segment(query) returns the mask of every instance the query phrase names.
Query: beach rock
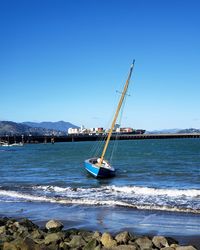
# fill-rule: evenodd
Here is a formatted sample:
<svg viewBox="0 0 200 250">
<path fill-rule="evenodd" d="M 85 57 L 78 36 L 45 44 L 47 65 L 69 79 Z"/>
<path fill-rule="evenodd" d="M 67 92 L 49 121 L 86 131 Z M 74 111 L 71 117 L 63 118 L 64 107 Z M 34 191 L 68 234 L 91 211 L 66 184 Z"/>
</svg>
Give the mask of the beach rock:
<svg viewBox="0 0 200 250">
<path fill-rule="evenodd" d="M 14 240 L 14 237 L 11 235 L 2 234 L 0 237 L 2 238 L 0 238 L 2 242 L 10 242 Z"/>
<path fill-rule="evenodd" d="M 72 239 L 74 235 L 78 235 L 80 231 L 77 229 L 72 228 L 72 229 L 65 230 L 64 232 L 67 234 L 68 234 L 68 236 Z"/>
<path fill-rule="evenodd" d="M 83 248 L 83 250 L 94 250 L 98 244 L 98 241 L 95 239 L 93 239 L 89 241 Z"/>
<path fill-rule="evenodd" d="M 63 227 L 63 224 L 60 222 L 55 220 L 51 220 L 47 222 L 46 225 L 46 229 L 52 232 L 56 232 L 60 231 Z"/>
<path fill-rule="evenodd" d="M 44 239 L 44 238 L 46 235 L 44 232 L 38 229 L 33 230 L 30 234 L 30 236 L 33 240 L 38 239 Z"/>
<path fill-rule="evenodd" d="M 20 227 L 15 230 L 12 226 L 13 236 L 15 238 L 20 238 L 18 237 L 22 238 L 25 238 L 29 236 L 28 228 L 25 227 L 21 225 L 18 226 Z"/>
<path fill-rule="evenodd" d="M 28 232 L 28 227 L 24 226 L 25 225 L 18 223 L 20 222 L 14 222 L 11 226 L 10 224 L 10 229 L 14 232 L 26 232 L 24 231 Z"/>
<path fill-rule="evenodd" d="M 10 226 L 6 226 L 7 228 L 7 232 L 11 232 L 9 233 L 13 234 L 18 231 L 19 227 L 19 222 L 13 222 L 15 223 L 8 225 Z"/>
<path fill-rule="evenodd" d="M 167 239 L 169 246 L 173 244 L 178 244 L 178 241 L 171 237 L 164 237 Z"/>
<path fill-rule="evenodd" d="M 170 244 L 170 247 L 175 249 L 180 246 L 177 244 Z"/>
<path fill-rule="evenodd" d="M 81 236 L 82 236 L 83 239 L 87 242 L 91 241 L 94 233 L 89 231 L 81 231 L 77 234 Z"/>
<path fill-rule="evenodd" d="M 13 242 L 5 242 L 3 245 L 3 250 L 19 250 L 19 249 L 15 243 Z"/>
<path fill-rule="evenodd" d="M 0 218 L 0 226 L 2 226 L 6 225 L 6 224 L 8 220 L 8 218 L 6 217 L 2 217 L 4 218 Z"/>
<path fill-rule="evenodd" d="M 26 217 L 25 219 L 22 219 L 19 223 L 20 225 L 28 229 L 29 232 L 35 230 L 33 229 L 38 229 L 39 227 L 30 220 L 29 221 Z"/>
<path fill-rule="evenodd" d="M 6 226 L 0 226 L 0 234 L 2 234 L 6 233 Z"/>
<path fill-rule="evenodd" d="M 69 244 L 65 242 L 61 242 L 59 245 L 59 249 L 65 250 L 69 250 L 70 248 Z"/>
<path fill-rule="evenodd" d="M 154 236 L 152 240 L 153 244 L 158 248 L 169 247 L 169 246 L 168 242 L 166 238 L 162 236 Z"/>
<path fill-rule="evenodd" d="M 151 249 L 153 244 L 152 245 L 152 241 L 147 237 L 142 237 L 140 238 L 139 238 L 135 241 L 138 246 L 139 246 L 141 250 Z"/>
<path fill-rule="evenodd" d="M 115 241 L 116 239 L 117 243 L 121 244 L 122 243 L 126 244 L 130 239 L 130 236 L 128 232 L 127 231 L 123 231 L 125 232 L 122 232 L 118 234 L 115 236 Z"/>
<path fill-rule="evenodd" d="M 27 237 L 28 238 L 22 239 L 17 239 L 13 241 L 9 242 L 5 242 L 3 246 L 3 250 L 35 250 L 35 246 L 36 246 L 35 242 L 31 239 Z"/>
<path fill-rule="evenodd" d="M 163 248 L 159 249 L 161 250 L 175 250 L 175 248 L 169 247 L 165 247 Z"/>
<path fill-rule="evenodd" d="M 84 230 L 74 229 L 65 230 L 61 231 L 63 226 L 62 223 L 52 220 L 46 223 L 46 229 L 39 229 L 39 227 L 29 220 L 25 219 L 19 221 L 9 218 L 0 218 L 0 250 L 110 250 L 180 250 L 198 250 L 193 246 L 180 246 L 177 241 L 170 237 L 156 236 L 151 239 L 147 237 L 136 237 L 128 232 L 126 231 L 118 233 L 114 239 L 109 232 L 101 234 L 99 231 L 93 232 Z"/>
<path fill-rule="evenodd" d="M 27 238 L 24 239 L 21 244 L 19 244 L 20 249 L 27 250 L 35 250 L 35 245 L 36 245 L 34 241 L 31 239 L 27 237 Z"/>
<path fill-rule="evenodd" d="M 137 243 L 131 240 L 126 244 L 128 245 L 132 245 L 138 247 L 138 245 L 136 244 Z"/>
<path fill-rule="evenodd" d="M 35 249 L 33 250 L 49 250 L 49 247 L 47 246 L 43 243 L 41 244 L 39 244 L 35 245 Z"/>
<path fill-rule="evenodd" d="M 102 237 L 101 233 L 97 231 L 96 230 L 93 234 L 92 238 L 93 238 L 100 242 L 101 241 L 101 237 Z"/>
<path fill-rule="evenodd" d="M 62 230 L 63 235 L 64 233 L 64 239 L 65 237 L 64 241 L 69 242 L 70 242 L 74 235 L 78 235 L 79 231 L 77 230 L 67 229 L 69 230 Z"/>
<path fill-rule="evenodd" d="M 180 246 L 176 247 L 176 250 L 197 250 L 195 247 L 191 246 Z"/>
<path fill-rule="evenodd" d="M 101 242 L 103 245 L 104 246 L 107 248 L 111 248 L 116 246 L 117 244 L 116 240 L 114 240 L 110 233 L 103 233 L 102 237 L 101 238 Z"/>
<path fill-rule="evenodd" d="M 131 245 L 119 245 L 117 246 L 112 248 L 112 250 L 137 250 L 138 249 L 137 246 Z"/>
<path fill-rule="evenodd" d="M 131 242 L 135 242 L 135 240 L 139 237 L 137 237 L 131 233 L 129 233 L 130 241 L 129 239 L 130 244 Z"/>
<path fill-rule="evenodd" d="M 104 249 L 100 246 L 102 245 L 98 245 L 93 249 L 96 250 L 102 250 Z"/>
<path fill-rule="evenodd" d="M 82 237 L 83 236 L 78 235 L 74 235 L 70 242 L 68 243 L 71 248 L 81 247 L 86 245 L 86 243 Z"/>
<path fill-rule="evenodd" d="M 6 226 L 9 227 L 15 222 L 16 222 L 16 220 L 11 218 L 6 221 Z"/>
<path fill-rule="evenodd" d="M 59 243 L 62 241 L 63 241 L 64 237 L 63 233 L 59 232 L 61 233 L 53 233 L 47 234 L 44 240 L 44 242 L 47 246 L 48 245 L 54 242 Z"/>
<path fill-rule="evenodd" d="M 46 240 L 42 239 L 33 239 L 36 244 L 40 245 L 45 244 L 44 241 Z"/>
<path fill-rule="evenodd" d="M 59 244 L 55 243 L 57 242 L 52 242 L 51 244 L 47 246 L 47 249 L 50 250 L 59 250 Z"/>
</svg>

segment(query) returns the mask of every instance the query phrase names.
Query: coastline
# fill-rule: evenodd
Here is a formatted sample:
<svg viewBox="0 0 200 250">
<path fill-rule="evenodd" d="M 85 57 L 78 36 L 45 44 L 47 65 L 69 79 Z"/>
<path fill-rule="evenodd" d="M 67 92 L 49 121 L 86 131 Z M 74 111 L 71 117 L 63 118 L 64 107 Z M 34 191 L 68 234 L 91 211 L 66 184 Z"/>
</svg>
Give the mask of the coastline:
<svg viewBox="0 0 200 250">
<path fill-rule="evenodd" d="M 81 163 L 93 143 L 88 142 L 78 143 L 66 143 L 27 145 L 25 147 L 5 148 L 1 150 L 1 165 L 2 163 L 0 215 L 14 218 L 27 218 L 42 226 L 49 220 L 53 218 L 62 222 L 66 229 L 73 228 L 104 232 L 115 234 L 121 231 L 128 231 L 136 235 L 145 235 L 149 236 L 160 235 L 177 239 L 181 245 L 190 244 L 199 246 L 200 233 L 199 178 L 197 174 L 199 163 L 199 139 L 174 139 L 170 140 L 152 140 L 126 141 L 120 142 L 120 152 L 118 156 L 118 177 L 107 180 L 99 180 L 92 178 L 85 173 Z"/>
<path fill-rule="evenodd" d="M 62 222 L 66 231 L 72 228 L 80 230 L 105 232 L 109 232 L 113 235 L 115 235 L 122 231 L 127 231 L 137 236 L 144 236 L 151 237 L 161 235 L 165 237 L 171 237 L 177 240 L 180 245 L 192 245 L 196 247 L 196 249 L 200 249 L 200 225 L 199 227 L 200 218 L 199 214 L 193 214 L 177 213 L 157 211 L 151 211 L 132 209 L 126 209 L 119 207 L 112 207 L 80 206 L 75 205 L 69 206 L 43 203 L 43 204 L 30 202 L 27 208 L 27 203 L 23 205 L 22 203 L 17 204 L 19 209 L 16 208 L 16 204 L 8 204 L 8 206 L 3 212 L 1 204 L 0 205 L 0 217 L 5 217 L 3 216 L 14 218 L 18 220 L 22 218 L 28 218 L 40 227 L 44 228 L 47 221 L 52 219 L 52 218 Z"/>
<path fill-rule="evenodd" d="M 27 144 L 48 143 L 52 143 L 52 144 L 60 142 L 74 142 L 93 141 L 97 141 L 107 137 L 104 135 L 99 135 L 93 134 L 95 135 L 83 134 L 72 134 L 70 135 L 61 136 L 47 135 L 23 135 L 23 141 L 21 135 L 11 136 L 9 136 L 9 144 L 12 144 L 11 145 L 16 142 L 19 143 Z M 184 139 L 182 138 L 191 139 L 199 139 L 200 137 L 200 133 L 186 133 L 180 134 L 176 133 L 172 134 L 149 134 L 143 133 L 145 134 L 121 134 L 117 135 L 118 140 L 137 140 L 168 139 Z M 5 142 L 8 138 L 5 136 L 1 136 L 0 139 Z M 116 140 L 116 135 L 112 135 L 110 140 Z"/>
<path fill-rule="evenodd" d="M 70 249 L 99 250 L 103 249 L 128 250 L 158 249 L 165 250 L 199 250 L 199 237 L 192 236 L 187 238 L 185 244 L 180 244 L 178 238 L 173 236 L 168 237 L 161 235 L 137 235 L 127 230 L 119 231 L 116 233 L 106 231 L 102 232 L 96 230 L 91 231 L 86 228 L 66 228 L 66 222 L 56 220 L 52 220 L 38 223 L 36 223 L 26 218 L 17 218 L 0 217 L 0 249 L 6 250 L 9 249 L 17 249 L 21 250 L 26 249 L 48 250 L 53 249 L 61 250 Z"/>
</svg>

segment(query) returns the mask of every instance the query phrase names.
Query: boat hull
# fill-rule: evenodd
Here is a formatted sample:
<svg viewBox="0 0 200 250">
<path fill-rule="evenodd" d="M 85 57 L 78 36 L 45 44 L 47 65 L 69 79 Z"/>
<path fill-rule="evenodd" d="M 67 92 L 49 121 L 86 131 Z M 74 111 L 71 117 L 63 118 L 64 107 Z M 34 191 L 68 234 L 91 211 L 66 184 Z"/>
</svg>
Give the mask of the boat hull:
<svg viewBox="0 0 200 250">
<path fill-rule="evenodd" d="M 107 167 L 100 166 L 100 167 L 95 165 L 91 162 L 97 159 L 96 158 L 92 158 L 84 161 L 84 166 L 85 168 L 88 172 L 89 173 L 94 177 L 97 178 L 110 178 L 115 176 L 115 169 L 112 167 L 111 166 Z"/>
</svg>

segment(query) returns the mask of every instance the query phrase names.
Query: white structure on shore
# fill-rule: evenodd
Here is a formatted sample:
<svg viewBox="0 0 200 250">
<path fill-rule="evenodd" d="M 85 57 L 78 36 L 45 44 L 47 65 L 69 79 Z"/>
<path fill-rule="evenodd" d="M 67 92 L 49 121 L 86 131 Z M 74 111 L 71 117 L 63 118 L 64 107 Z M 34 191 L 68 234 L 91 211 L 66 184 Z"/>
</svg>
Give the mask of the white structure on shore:
<svg viewBox="0 0 200 250">
<path fill-rule="evenodd" d="M 108 133 L 109 131 L 109 129 L 103 129 L 102 127 L 100 128 L 85 128 L 83 124 L 80 128 L 69 128 L 68 130 L 68 134 L 78 134 L 76 135 L 83 134 L 90 134 L 88 135 L 97 134 Z M 118 133 L 129 133 L 133 132 L 133 129 L 131 128 L 121 128 L 118 126 L 116 126 L 116 129 L 114 131 Z"/>
<path fill-rule="evenodd" d="M 88 129 L 83 126 L 85 125 L 83 125 L 79 128 L 69 128 L 68 130 L 68 134 L 96 134 L 103 133 L 103 128 L 90 128 Z"/>
</svg>

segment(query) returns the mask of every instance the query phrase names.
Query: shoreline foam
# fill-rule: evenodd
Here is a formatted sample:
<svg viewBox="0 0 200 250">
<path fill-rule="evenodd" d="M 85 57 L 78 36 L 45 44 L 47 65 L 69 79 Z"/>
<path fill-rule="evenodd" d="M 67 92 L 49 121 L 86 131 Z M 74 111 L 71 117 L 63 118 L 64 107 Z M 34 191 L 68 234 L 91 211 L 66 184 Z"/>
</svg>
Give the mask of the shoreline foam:
<svg viewBox="0 0 200 250">
<path fill-rule="evenodd" d="M 94 188 L 95 187 L 87 188 L 73 188 L 69 187 L 47 186 L 37 186 L 29 187 L 29 189 L 21 187 L 21 191 L 17 190 L 17 186 L 14 190 L 6 190 L 1 187 L 0 190 L 0 196 L 4 202 L 21 202 L 19 201 L 28 202 L 54 203 L 66 205 L 80 205 L 120 207 L 125 207 L 134 209 L 162 211 L 186 213 L 200 214 L 200 208 L 199 204 L 200 190 L 196 189 L 162 189 L 149 187 L 129 186 L 117 186 L 113 185 L 111 186 L 106 186 Z"/>
</svg>

